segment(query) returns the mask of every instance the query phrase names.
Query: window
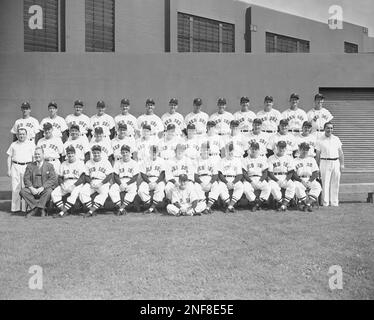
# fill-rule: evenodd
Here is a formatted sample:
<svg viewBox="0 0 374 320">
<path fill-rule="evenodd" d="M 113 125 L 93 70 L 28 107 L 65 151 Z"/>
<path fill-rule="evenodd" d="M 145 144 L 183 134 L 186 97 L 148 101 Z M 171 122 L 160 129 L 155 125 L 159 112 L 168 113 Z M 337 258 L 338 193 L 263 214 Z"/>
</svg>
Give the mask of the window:
<svg viewBox="0 0 374 320">
<path fill-rule="evenodd" d="M 345 42 L 344 43 L 344 52 L 347 53 L 358 53 L 358 45 L 353 43 Z"/>
<path fill-rule="evenodd" d="M 235 25 L 204 18 L 190 15 L 182 13 L 178 13 L 178 52 L 235 52 Z"/>
<path fill-rule="evenodd" d="M 30 52 L 34 51 L 43 52 L 52 52 L 65 51 L 65 0 L 24 0 L 24 52 Z"/>
<path fill-rule="evenodd" d="M 309 41 L 294 38 L 276 34 L 266 32 L 266 52 L 286 52 L 293 53 L 291 52 L 310 53 L 310 46 Z"/>
<path fill-rule="evenodd" d="M 86 52 L 115 52 L 114 29 L 114 13 L 115 7 L 114 0 L 85 0 L 85 21 L 86 31 L 85 38 Z"/>
</svg>

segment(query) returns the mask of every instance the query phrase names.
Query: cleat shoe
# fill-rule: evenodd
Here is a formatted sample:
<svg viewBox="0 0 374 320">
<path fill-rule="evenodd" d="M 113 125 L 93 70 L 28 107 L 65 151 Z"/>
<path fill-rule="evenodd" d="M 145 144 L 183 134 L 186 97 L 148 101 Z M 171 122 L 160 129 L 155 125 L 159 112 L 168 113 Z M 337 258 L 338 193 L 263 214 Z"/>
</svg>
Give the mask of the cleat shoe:
<svg viewBox="0 0 374 320">
<path fill-rule="evenodd" d="M 213 212 L 211 208 L 207 208 L 206 211 L 207 209 L 207 214 L 212 214 Z"/>
<path fill-rule="evenodd" d="M 258 208 L 257 209 L 257 205 L 255 205 L 251 208 L 251 212 L 256 212 Z"/>
<path fill-rule="evenodd" d="M 306 208 L 307 206 L 307 211 L 309 212 L 313 212 L 313 209 L 311 205 L 307 205 Z"/>
<path fill-rule="evenodd" d="M 280 211 L 284 211 L 283 212 L 287 210 L 287 206 L 283 204 L 280 206 Z"/>
<path fill-rule="evenodd" d="M 147 209 L 144 213 L 145 214 L 150 214 L 154 212 L 155 211 L 151 208 Z"/>
<path fill-rule="evenodd" d="M 234 207 L 228 207 L 228 211 L 231 213 L 235 213 L 235 211 Z"/>
</svg>

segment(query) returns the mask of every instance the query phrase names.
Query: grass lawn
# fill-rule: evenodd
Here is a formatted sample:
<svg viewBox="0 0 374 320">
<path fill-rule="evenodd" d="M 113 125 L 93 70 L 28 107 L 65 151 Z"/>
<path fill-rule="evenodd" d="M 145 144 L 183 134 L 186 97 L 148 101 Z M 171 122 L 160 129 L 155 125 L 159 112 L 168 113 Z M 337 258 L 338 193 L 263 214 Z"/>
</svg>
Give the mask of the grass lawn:
<svg viewBox="0 0 374 320">
<path fill-rule="evenodd" d="M 272 211 L 261 211 L 254 213 L 247 211 L 237 211 L 234 215 L 216 212 L 212 215 L 197 217 L 174 217 L 131 213 L 123 217 L 117 217 L 110 213 L 87 219 L 75 216 L 58 219 L 34 217 L 26 219 L 21 216 L 13 216 L 6 212 L 10 202 L 6 201 L 0 204 L 0 299 L 348 299 L 374 299 L 374 205 L 360 203 L 346 203 L 337 208 L 322 208 L 311 214 L 294 211 L 283 213 Z M 32 264 L 43 267 L 43 290 L 28 289 L 29 268 Z M 343 290 L 330 290 L 328 269 L 331 265 L 341 265 L 343 272 Z"/>
</svg>

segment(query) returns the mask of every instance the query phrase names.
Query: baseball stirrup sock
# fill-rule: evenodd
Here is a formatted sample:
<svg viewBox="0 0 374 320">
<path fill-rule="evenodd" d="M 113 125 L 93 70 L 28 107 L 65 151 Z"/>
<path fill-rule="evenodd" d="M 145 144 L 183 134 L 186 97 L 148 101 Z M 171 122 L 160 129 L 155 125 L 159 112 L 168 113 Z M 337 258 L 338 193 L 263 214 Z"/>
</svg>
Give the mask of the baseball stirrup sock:
<svg viewBox="0 0 374 320">
<path fill-rule="evenodd" d="M 215 203 L 215 199 L 211 198 L 210 199 L 209 197 L 208 204 L 213 205 Z"/>
<path fill-rule="evenodd" d="M 66 202 L 64 206 L 65 206 L 66 210 L 67 211 L 71 209 L 73 205 L 74 204 L 72 204 L 68 202 Z"/>
<path fill-rule="evenodd" d="M 90 208 L 92 205 L 92 201 L 89 201 L 83 204 L 88 208 Z"/>
<path fill-rule="evenodd" d="M 101 205 L 95 202 L 94 201 L 93 206 L 96 210 L 100 208 L 101 206 Z"/>
<path fill-rule="evenodd" d="M 123 203 L 124 206 L 127 207 L 130 205 L 130 202 L 126 200 L 124 200 Z"/>
<path fill-rule="evenodd" d="M 121 205 L 121 200 L 118 201 L 114 203 L 115 205 L 116 206 L 120 207 Z"/>
<path fill-rule="evenodd" d="M 58 200 L 55 204 L 60 210 L 63 206 L 63 202 L 61 199 L 59 202 Z"/>
</svg>

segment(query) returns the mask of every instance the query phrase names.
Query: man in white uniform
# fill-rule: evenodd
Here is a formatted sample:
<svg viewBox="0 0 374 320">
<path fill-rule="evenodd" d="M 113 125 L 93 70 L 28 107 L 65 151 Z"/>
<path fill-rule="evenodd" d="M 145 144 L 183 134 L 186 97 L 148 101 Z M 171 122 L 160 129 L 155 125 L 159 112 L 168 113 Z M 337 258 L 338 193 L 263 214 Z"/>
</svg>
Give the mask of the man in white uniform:
<svg viewBox="0 0 374 320">
<path fill-rule="evenodd" d="M 264 110 L 259 111 L 257 114 L 257 118 L 261 119 L 262 123 L 262 128 L 263 132 L 265 132 L 270 135 L 276 133 L 278 128 L 279 123 L 282 118 L 282 117 L 281 113 L 277 110 L 273 108 L 273 97 L 271 96 L 266 96 L 264 99 Z"/>
<path fill-rule="evenodd" d="M 73 124 L 70 126 L 69 135 L 69 139 L 64 143 L 63 148 L 63 156 L 67 156 L 65 151 L 69 147 L 74 147 L 75 151 L 75 156 L 77 160 L 85 162 L 90 158 L 90 146 L 87 138 L 86 135 L 81 135 L 79 125 Z"/>
<path fill-rule="evenodd" d="M 184 118 L 178 111 L 177 113 L 178 105 L 178 101 L 176 98 L 172 98 L 169 103 L 170 111 L 164 114 L 161 118 L 162 122 L 166 131 L 168 125 L 170 124 L 174 124 L 175 126 L 176 134 L 179 136 L 183 135 L 182 134 L 182 130 L 185 129 L 185 123 Z"/>
<path fill-rule="evenodd" d="M 208 147 L 209 151 L 209 157 L 217 161 L 221 160 L 221 150 L 223 145 L 224 147 L 224 139 L 222 139 L 222 137 L 217 134 L 216 130 L 216 126 L 215 122 L 211 121 L 208 121 L 207 126 L 207 135 L 201 137 L 199 141 L 201 142 L 199 143 L 206 143 Z"/>
<path fill-rule="evenodd" d="M 342 144 L 339 138 L 333 134 L 334 125 L 330 122 L 324 124 L 324 133 L 321 138 L 317 140 L 316 151 L 316 158 L 320 168 L 322 184 L 322 198 L 323 206 L 338 206 L 339 202 L 338 198 L 341 172 L 344 170 L 344 156 L 342 148 Z"/>
<path fill-rule="evenodd" d="M 287 120 L 289 125 L 289 126 L 288 130 L 295 135 L 297 135 L 301 133 L 302 124 L 306 121 L 307 121 L 307 117 L 306 112 L 302 109 L 298 107 L 299 105 L 299 95 L 294 93 L 292 93 L 290 97 L 290 108 L 284 111 L 282 114 L 283 119 Z"/>
<path fill-rule="evenodd" d="M 316 94 L 314 100 L 315 106 L 311 110 L 307 112 L 308 122 L 309 120 L 312 124 L 312 133 L 316 132 L 317 138 L 319 138 L 323 136 L 324 127 L 325 123 L 330 122 L 332 121 L 333 117 L 329 111 L 325 108 L 323 106 L 324 100 L 324 96 L 321 94 Z"/>
<path fill-rule="evenodd" d="M 270 136 L 269 141 L 268 147 L 267 147 L 269 151 L 268 154 L 271 154 L 271 150 L 274 154 L 276 152 L 277 144 L 280 141 L 285 141 L 287 145 L 285 154 L 293 157 L 294 153 L 296 153 L 297 149 L 298 149 L 297 144 L 297 139 L 294 134 L 289 132 L 288 127 L 288 120 L 284 119 L 282 119 L 279 124 L 278 128 L 278 132 Z"/>
<path fill-rule="evenodd" d="M 90 128 L 90 118 L 86 115 L 83 112 L 83 110 L 84 104 L 82 100 L 76 100 L 74 103 L 74 108 L 75 110 L 73 114 L 69 114 L 65 119 L 67 125 L 70 131 L 71 126 L 74 125 L 78 125 L 80 129 L 80 134 L 87 137 L 89 128 Z"/>
<path fill-rule="evenodd" d="M 224 143 L 221 150 L 221 154 L 225 157 L 225 152 L 227 149 L 228 144 L 232 144 L 234 149 L 233 150 L 233 154 L 235 158 L 242 159 L 244 155 L 246 147 L 246 143 L 245 138 L 241 133 L 239 127 L 239 121 L 235 120 L 232 120 L 230 124 L 231 133 L 229 136 L 221 137 Z"/>
<path fill-rule="evenodd" d="M 94 130 L 94 136 L 91 141 L 90 144 L 90 148 L 91 150 L 93 146 L 97 145 L 101 147 L 101 156 L 104 157 L 112 163 L 114 162 L 113 159 L 113 151 L 112 147 L 111 142 L 109 139 L 105 139 L 104 136 L 104 132 L 102 127 L 96 127 Z M 92 160 L 92 151 L 91 152 L 90 157 Z"/>
<path fill-rule="evenodd" d="M 209 117 L 209 115 L 201 110 L 202 103 L 202 99 L 196 97 L 193 101 L 193 112 L 189 113 L 185 118 L 186 127 L 189 124 L 194 124 L 196 128 L 196 133 L 198 137 L 200 137 L 206 134 L 206 129 Z"/>
<path fill-rule="evenodd" d="M 113 152 L 114 160 L 117 161 L 122 159 L 123 158 L 121 150 L 122 146 L 126 145 L 130 147 L 130 157 L 135 152 L 136 148 L 136 143 L 134 137 L 128 135 L 128 127 L 125 122 L 120 122 L 118 123 L 117 132 L 117 136 L 112 140 L 111 141 L 111 145 Z"/>
<path fill-rule="evenodd" d="M 149 151 L 151 146 L 156 145 L 156 146 L 160 144 L 160 138 L 159 140 L 157 136 L 151 134 L 151 126 L 146 124 L 144 124 L 142 128 L 142 134 L 141 138 L 136 141 L 137 149 L 135 152 L 134 159 L 139 162 L 139 163 L 150 159 L 150 151 Z"/>
<path fill-rule="evenodd" d="M 196 135 L 196 129 L 194 124 L 190 124 L 188 125 L 187 126 L 187 137 L 184 143 L 185 147 L 185 156 L 195 163 L 200 156 L 200 153 L 201 141 Z"/>
<path fill-rule="evenodd" d="M 11 130 L 11 132 L 13 135 L 13 141 L 16 141 L 18 132 L 18 128 L 25 128 L 27 131 L 27 138 L 35 144 L 35 138 L 38 133 L 39 133 L 40 129 L 40 125 L 37 119 L 36 119 L 30 115 L 31 113 L 31 107 L 29 103 L 30 102 L 23 102 L 21 106 L 22 116 L 22 118 L 17 119 L 14 124 Z"/>
<path fill-rule="evenodd" d="M 48 108 L 49 116 L 43 119 L 40 123 L 40 136 L 41 138 L 43 132 L 44 124 L 49 123 L 52 125 L 53 130 L 52 134 L 54 138 L 55 137 L 59 138 L 64 142 L 67 140 L 68 136 L 68 128 L 64 118 L 63 118 L 57 114 L 58 110 L 58 107 L 56 102 L 51 102 L 48 104 Z"/>
<path fill-rule="evenodd" d="M 184 140 L 181 136 L 177 136 L 175 132 L 175 128 L 176 128 L 174 124 L 169 124 L 167 127 L 165 136 L 164 137 L 160 142 L 160 157 L 166 161 L 168 161 L 174 158 L 175 157 L 175 153 L 176 147 L 178 144 L 184 144 Z"/>
<path fill-rule="evenodd" d="M 159 138 L 163 137 L 164 127 L 162 120 L 154 113 L 155 107 L 155 103 L 153 99 L 147 99 L 146 102 L 146 113 L 138 117 L 137 123 L 138 125 L 138 129 L 141 130 L 144 126 L 145 125 L 150 126 L 151 130 L 151 135 Z"/>
<path fill-rule="evenodd" d="M 109 140 L 113 139 L 115 135 L 115 124 L 114 120 L 111 116 L 106 113 L 106 105 L 104 101 L 98 101 L 97 104 L 97 113 L 90 118 L 90 134 L 92 137 L 92 130 L 94 133 L 94 131 L 97 127 L 101 127 L 103 130 L 103 138 Z"/>
<path fill-rule="evenodd" d="M 234 121 L 234 116 L 229 112 L 226 111 L 226 107 L 227 103 L 225 98 L 219 98 L 217 102 L 218 111 L 211 115 L 208 121 L 212 121 L 216 123 L 216 131 L 218 134 L 223 136 L 230 135 L 231 132 L 230 128 L 230 124 L 233 119 Z"/>
<path fill-rule="evenodd" d="M 11 212 L 16 212 L 20 211 L 25 212 L 26 210 L 26 205 L 24 200 L 21 201 L 20 192 L 23 187 L 24 189 L 24 183 L 23 179 L 26 168 L 27 165 L 33 161 L 33 156 L 35 148 L 35 144 L 28 139 L 27 130 L 23 127 L 19 127 L 17 130 L 17 140 L 13 142 L 10 146 L 7 151 L 8 159 L 7 163 L 8 165 L 8 174 L 11 178 L 12 197 L 11 208 Z"/>
<path fill-rule="evenodd" d="M 315 150 L 317 141 L 317 137 L 316 133 L 311 133 L 312 125 L 309 121 L 305 121 L 303 124 L 302 128 L 302 132 L 301 134 L 296 136 L 297 145 L 299 146 L 300 144 L 304 142 L 308 144 L 309 146 L 308 156 L 314 158 L 316 154 L 315 155 Z"/>
<path fill-rule="evenodd" d="M 252 132 L 248 135 L 247 139 L 246 150 L 249 155 L 249 147 L 251 143 L 258 143 L 259 145 L 259 156 L 266 156 L 267 152 L 267 148 L 269 140 L 269 134 L 262 131 L 262 120 L 258 118 L 255 118 L 253 122 L 253 128 Z"/>
<path fill-rule="evenodd" d="M 241 110 L 234 113 L 234 120 L 238 121 L 239 123 L 239 129 L 243 136 L 249 135 L 250 131 L 251 133 L 253 120 L 256 118 L 256 114 L 253 111 L 249 110 L 250 106 L 250 101 L 248 97 L 241 97 L 240 102 Z"/>
<path fill-rule="evenodd" d="M 136 117 L 131 114 L 130 113 L 130 103 L 129 99 L 125 98 L 124 97 L 121 101 L 121 114 L 117 115 L 114 119 L 116 126 L 117 132 L 119 123 L 123 123 L 126 124 L 127 128 L 127 136 L 135 138 L 139 136 L 141 134 L 138 130 L 137 121 Z"/>
</svg>

